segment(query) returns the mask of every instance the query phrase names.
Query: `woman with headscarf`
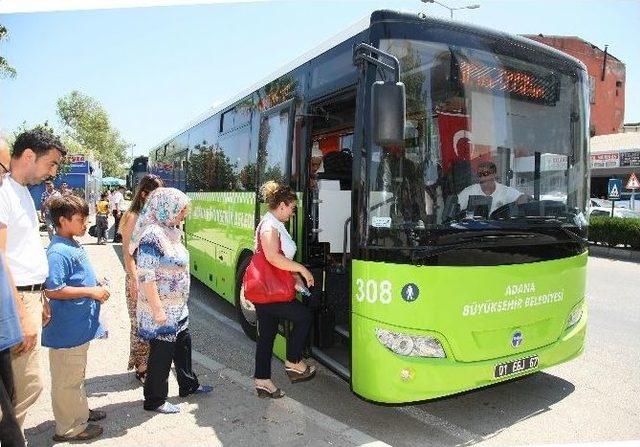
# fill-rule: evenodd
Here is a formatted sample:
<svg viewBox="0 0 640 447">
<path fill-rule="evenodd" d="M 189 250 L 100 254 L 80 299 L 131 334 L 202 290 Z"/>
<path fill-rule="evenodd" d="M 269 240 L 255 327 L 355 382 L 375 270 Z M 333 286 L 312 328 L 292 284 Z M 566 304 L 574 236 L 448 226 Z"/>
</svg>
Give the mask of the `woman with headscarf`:
<svg viewBox="0 0 640 447">
<path fill-rule="evenodd" d="M 181 240 L 180 225 L 187 213 L 190 200 L 184 193 L 176 189 L 160 187 L 150 194 L 137 220 L 129 246 L 129 253 L 136 258 L 138 285 L 137 320 L 139 337 L 150 341 L 150 349 L 144 391 L 144 409 L 164 413 L 179 413 L 179 407 L 166 401 L 168 393 L 168 377 L 173 360 L 181 397 L 210 392 L 212 387 L 200 385 L 191 365 L 191 338 L 188 327 L 188 310 L 187 303 L 190 283 L 189 266 L 189 255 Z"/>
</svg>

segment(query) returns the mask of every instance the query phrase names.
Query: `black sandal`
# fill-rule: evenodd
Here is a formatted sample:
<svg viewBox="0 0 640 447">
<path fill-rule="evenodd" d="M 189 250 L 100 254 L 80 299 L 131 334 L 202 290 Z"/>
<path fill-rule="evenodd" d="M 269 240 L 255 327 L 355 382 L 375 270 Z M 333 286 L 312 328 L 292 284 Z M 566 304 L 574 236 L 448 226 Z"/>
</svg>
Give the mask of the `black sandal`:
<svg viewBox="0 0 640 447">
<path fill-rule="evenodd" d="M 285 396 L 285 394 L 280 388 L 276 388 L 274 391 L 270 391 L 268 388 L 260 386 L 255 386 L 256 391 L 259 398 L 267 398 L 277 399 L 281 398 Z"/>
<path fill-rule="evenodd" d="M 294 368 L 285 367 L 285 371 L 291 383 L 302 382 L 312 379 L 315 376 L 316 370 L 315 366 L 311 365 L 312 366 L 308 365 L 305 370 L 301 372 Z"/>
</svg>

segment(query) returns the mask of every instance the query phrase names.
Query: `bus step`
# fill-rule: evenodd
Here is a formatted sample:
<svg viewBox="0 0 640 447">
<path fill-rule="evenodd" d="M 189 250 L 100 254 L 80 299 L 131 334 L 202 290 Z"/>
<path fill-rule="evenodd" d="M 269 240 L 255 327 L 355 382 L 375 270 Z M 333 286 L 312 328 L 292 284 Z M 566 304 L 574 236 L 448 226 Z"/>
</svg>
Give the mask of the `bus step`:
<svg viewBox="0 0 640 447">
<path fill-rule="evenodd" d="M 344 325 L 337 325 L 334 327 L 334 331 L 338 334 L 347 339 L 351 338 L 350 337 L 350 333 L 348 328 Z"/>
<path fill-rule="evenodd" d="M 326 366 L 344 379 L 349 381 L 350 375 L 349 367 L 342 364 L 319 349 L 315 347 L 312 347 L 311 350 L 313 356 Z"/>
</svg>

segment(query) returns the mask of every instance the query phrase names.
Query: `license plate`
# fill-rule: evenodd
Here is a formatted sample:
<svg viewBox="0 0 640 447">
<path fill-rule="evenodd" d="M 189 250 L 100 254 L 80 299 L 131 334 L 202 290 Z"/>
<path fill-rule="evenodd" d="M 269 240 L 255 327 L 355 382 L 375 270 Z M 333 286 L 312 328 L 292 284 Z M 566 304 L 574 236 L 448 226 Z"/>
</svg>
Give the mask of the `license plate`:
<svg viewBox="0 0 640 447">
<path fill-rule="evenodd" d="M 501 364 L 495 366 L 494 377 L 497 378 L 517 373 L 538 367 L 539 361 L 538 355 L 525 358 Z"/>
</svg>

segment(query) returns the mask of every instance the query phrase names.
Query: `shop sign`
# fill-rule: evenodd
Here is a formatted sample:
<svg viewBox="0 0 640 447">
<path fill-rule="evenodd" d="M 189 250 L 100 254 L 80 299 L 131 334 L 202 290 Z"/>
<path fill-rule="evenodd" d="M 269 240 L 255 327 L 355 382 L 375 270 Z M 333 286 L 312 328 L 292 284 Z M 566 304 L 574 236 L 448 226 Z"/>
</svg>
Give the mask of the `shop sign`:
<svg viewBox="0 0 640 447">
<path fill-rule="evenodd" d="M 591 168 L 615 168 L 620 166 L 620 157 L 618 153 L 598 153 L 596 154 L 591 154 L 590 157 L 591 164 Z"/>
<path fill-rule="evenodd" d="M 640 151 L 630 151 L 626 152 L 620 152 L 620 167 L 640 167 Z"/>
</svg>

